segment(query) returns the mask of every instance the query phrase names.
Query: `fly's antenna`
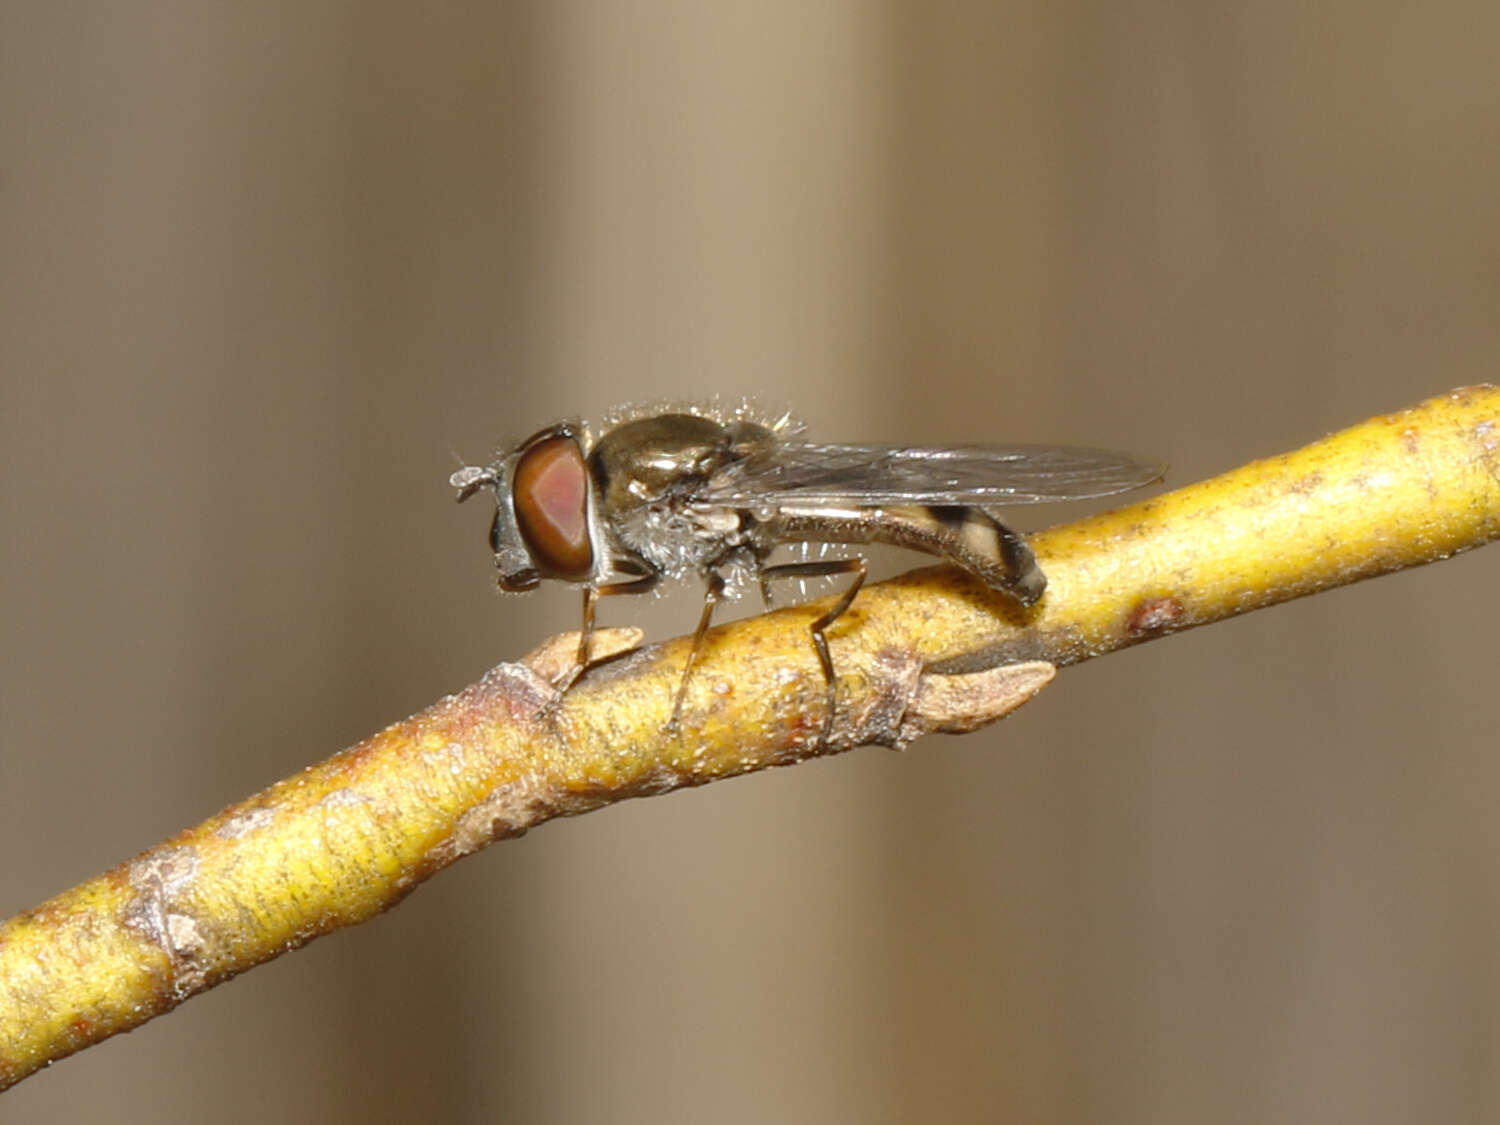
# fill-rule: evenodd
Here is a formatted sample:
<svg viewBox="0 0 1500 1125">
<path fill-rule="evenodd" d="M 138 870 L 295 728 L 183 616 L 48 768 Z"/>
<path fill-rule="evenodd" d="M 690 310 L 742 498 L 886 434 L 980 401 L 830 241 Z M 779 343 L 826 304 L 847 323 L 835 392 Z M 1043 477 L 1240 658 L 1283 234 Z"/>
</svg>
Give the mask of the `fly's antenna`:
<svg viewBox="0 0 1500 1125">
<path fill-rule="evenodd" d="M 450 486 L 459 490 L 456 500 L 461 503 L 483 487 L 498 487 L 498 479 L 494 466 L 464 466 L 452 474 L 449 479 Z"/>
</svg>

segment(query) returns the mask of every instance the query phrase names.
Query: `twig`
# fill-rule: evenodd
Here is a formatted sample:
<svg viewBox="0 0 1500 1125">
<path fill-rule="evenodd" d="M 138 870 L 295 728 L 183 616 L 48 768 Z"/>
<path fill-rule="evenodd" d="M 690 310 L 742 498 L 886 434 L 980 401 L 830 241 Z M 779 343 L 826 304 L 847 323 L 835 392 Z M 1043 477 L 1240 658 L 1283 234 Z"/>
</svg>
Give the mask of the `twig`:
<svg viewBox="0 0 1500 1125">
<path fill-rule="evenodd" d="M 1440 559 L 1500 537 L 1500 391 L 1484 386 L 1463 389 L 1180 491 L 1038 534 L 1030 541 L 1050 583 L 1042 604 L 1029 612 L 952 568 L 929 568 L 868 587 L 832 631 L 839 703 L 830 741 L 820 744 L 825 687 L 806 631 L 819 606 L 797 607 L 713 630 L 689 687 L 678 734 L 665 731 L 687 645 L 683 639 L 628 653 L 589 674 L 553 711 L 548 677 L 577 638 L 554 638 L 522 663 L 498 665 L 471 687 L 224 812 L 108 872 L 0 925 L 0 1090 L 56 1059 L 169 1010 L 188 997 L 313 938 L 385 911 L 437 870 L 464 855 L 554 817 L 872 743 L 899 746 L 926 732 L 970 730 L 1009 712 L 1051 680 L 1055 668 L 1163 635 L 1357 580 Z M 599 635 L 603 644 L 630 651 L 639 634 L 616 629 Z"/>
</svg>

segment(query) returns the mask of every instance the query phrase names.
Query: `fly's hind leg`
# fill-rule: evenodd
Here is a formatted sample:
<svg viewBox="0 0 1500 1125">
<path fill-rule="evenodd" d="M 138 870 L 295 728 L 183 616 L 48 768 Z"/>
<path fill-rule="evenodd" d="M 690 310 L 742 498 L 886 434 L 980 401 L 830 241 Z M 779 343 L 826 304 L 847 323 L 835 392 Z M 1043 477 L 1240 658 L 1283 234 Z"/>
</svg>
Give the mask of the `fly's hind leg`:
<svg viewBox="0 0 1500 1125">
<path fill-rule="evenodd" d="M 769 604 L 769 583 L 776 580 L 830 577 L 842 574 L 854 574 L 853 580 L 830 610 L 811 624 L 810 633 L 825 679 L 827 700 L 820 741 L 825 745 L 830 737 L 836 705 L 836 680 L 825 631 L 847 611 L 865 581 L 867 568 L 864 558 L 852 558 L 780 564 L 764 567 L 761 571 L 761 591 Z"/>
</svg>

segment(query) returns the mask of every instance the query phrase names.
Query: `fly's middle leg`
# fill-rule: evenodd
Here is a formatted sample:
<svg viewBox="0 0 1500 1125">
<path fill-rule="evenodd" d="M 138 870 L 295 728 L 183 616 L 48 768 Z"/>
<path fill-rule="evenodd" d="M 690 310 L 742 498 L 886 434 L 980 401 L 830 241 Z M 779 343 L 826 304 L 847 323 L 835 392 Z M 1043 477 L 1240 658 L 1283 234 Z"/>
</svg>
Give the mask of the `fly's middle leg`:
<svg viewBox="0 0 1500 1125">
<path fill-rule="evenodd" d="M 764 567 L 760 575 L 763 596 L 768 594 L 770 581 L 787 579 L 804 579 L 853 574 L 854 578 L 831 609 L 811 624 L 810 634 L 825 680 L 827 700 L 820 741 L 825 745 L 830 737 L 836 705 L 836 680 L 825 631 L 849 609 L 866 578 L 867 566 L 863 558 L 850 558 L 780 564 Z"/>
<path fill-rule="evenodd" d="M 705 635 L 711 623 L 713 612 L 725 589 L 725 581 L 722 575 L 716 571 L 709 571 L 706 578 L 705 599 L 698 624 L 694 632 L 690 649 L 676 695 L 672 712 L 667 728 L 670 733 L 678 730 L 687 685 L 701 651 Z"/>
</svg>

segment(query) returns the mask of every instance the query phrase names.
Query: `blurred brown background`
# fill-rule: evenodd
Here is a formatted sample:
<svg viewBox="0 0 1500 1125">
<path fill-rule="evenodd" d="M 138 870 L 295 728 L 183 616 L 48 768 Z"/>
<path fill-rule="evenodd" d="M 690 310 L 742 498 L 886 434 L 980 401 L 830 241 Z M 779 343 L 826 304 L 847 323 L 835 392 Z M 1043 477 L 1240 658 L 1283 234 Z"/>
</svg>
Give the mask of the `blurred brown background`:
<svg viewBox="0 0 1500 1125">
<path fill-rule="evenodd" d="M 64 4 L 0 2 L 0 424 L 5 638 L 0 707 L 0 916 L 26 907 L 456 688 L 577 618 L 571 589 L 506 600 L 492 590 L 481 511 L 453 506 L 447 473 L 554 418 L 641 397 L 750 393 L 793 405 L 829 439 L 1074 441 L 1166 458 L 1181 484 L 1496 372 L 1500 353 L 1500 5 L 1473 3 L 1040 3 Z M 1497 552 L 1492 550 L 1180 636 L 1077 669 L 1010 721 L 971 737 L 851 755 L 557 823 L 458 865 L 374 924 L 314 944 L 25 1082 L 0 1101 L 2 1121 L 540 1122 L 1480 1122 L 1500 1117 L 1500 770 L 1494 735 Z M 693 624 L 693 589 L 607 614 L 669 636 Z"/>
</svg>

